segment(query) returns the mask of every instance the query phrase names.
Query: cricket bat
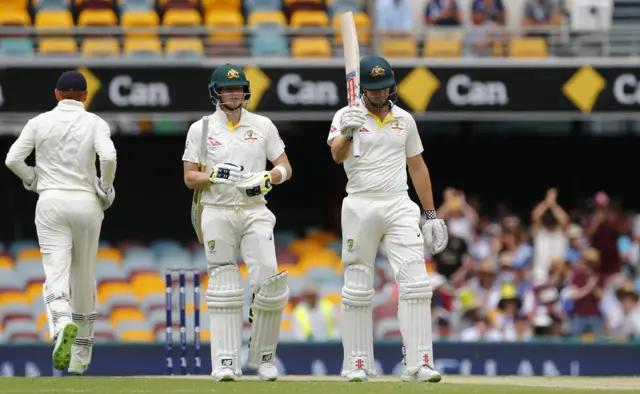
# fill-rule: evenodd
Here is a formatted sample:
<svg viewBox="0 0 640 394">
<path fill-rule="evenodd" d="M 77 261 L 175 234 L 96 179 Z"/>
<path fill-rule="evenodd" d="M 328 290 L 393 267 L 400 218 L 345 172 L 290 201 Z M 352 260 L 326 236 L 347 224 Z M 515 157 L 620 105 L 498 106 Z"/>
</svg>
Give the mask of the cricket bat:
<svg viewBox="0 0 640 394">
<path fill-rule="evenodd" d="M 203 206 L 201 200 L 204 189 L 196 188 L 194 191 L 191 209 L 191 217 L 192 225 L 197 235 L 198 240 L 202 245 L 204 242 L 202 233 L 201 218 L 202 218 Z M 198 161 L 199 161 L 199 168 L 200 172 L 206 172 L 206 161 L 209 125 L 209 119 L 206 115 L 204 118 L 203 116 L 201 137 Z"/>
<path fill-rule="evenodd" d="M 358 106 L 360 102 L 360 73 L 359 66 L 360 60 L 358 38 L 353 13 L 351 11 L 341 14 L 340 18 L 344 55 L 346 76 L 348 107 Z M 358 131 L 353 134 L 353 157 L 360 157 L 360 132 Z"/>
</svg>

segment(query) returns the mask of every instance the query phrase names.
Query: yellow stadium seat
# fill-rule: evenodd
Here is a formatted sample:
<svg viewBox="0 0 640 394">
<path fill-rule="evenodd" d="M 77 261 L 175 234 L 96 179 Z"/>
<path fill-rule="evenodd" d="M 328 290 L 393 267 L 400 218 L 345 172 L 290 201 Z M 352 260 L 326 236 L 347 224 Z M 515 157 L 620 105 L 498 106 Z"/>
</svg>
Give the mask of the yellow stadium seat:
<svg viewBox="0 0 640 394">
<path fill-rule="evenodd" d="M 330 242 L 337 240 L 338 238 L 334 233 L 326 231 L 314 231 L 307 235 L 306 239 L 320 243 L 324 245 L 325 245 Z"/>
<path fill-rule="evenodd" d="M 249 15 L 247 23 L 248 26 L 254 26 L 264 24 L 273 24 L 281 26 L 287 25 L 287 20 L 283 12 L 278 10 L 279 11 L 254 11 Z"/>
<path fill-rule="evenodd" d="M 42 296 L 43 290 L 43 283 L 41 282 L 33 282 L 29 284 L 28 284 L 24 292 L 28 298 L 29 302 L 32 302 L 38 298 Z"/>
<path fill-rule="evenodd" d="M 356 25 L 357 34 L 359 43 L 363 45 L 367 45 L 371 39 L 371 20 L 367 13 L 363 12 L 355 12 L 354 15 L 354 21 Z M 335 40 L 335 45 L 342 45 L 342 37 L 340 19 L 340 14 L 336 13 L 333 18 L 333 26 L 335 31 L 334 36 Z"/>
<path fill-rule="evenodd" d="M 202 19 L 199 12 L 194 9 L 170 9 L 165 12 L 162 22 L 164 26 L 198 26 L 202 24 Z"/>
<path fill-rule="evenodd" d="M 5 304 L 23 304 L 27 305 L 30 304 L 29 297 L 21 291 L 5 291 L 0 294 L 0 305 Z"/>
<path fill-rule="evenodd" d="M 241 0 L 202 0 L 202 6 L 205 11 L 215 10 L 218 11 L 226 10 L 241 11 Z"/>
<path fill-rule="evenodd" d="M 100 248 L 97 253 L 97 260 L 112 260 L 122 264 L 123 258 L 122 253 L 119 249 L 115 248 Z M 108 45 L 113 46 L 113 41 L 115 41 L 117 49 L 117 40 L 113 39 Z M 101 38 L 95 40 L 106 42 Z"/>
<path fill-rule="evenodd" d="M 417 45 L 414 39 L 409 37 L 405 37 L 403 38 L 386 38 L 382 40 L 382 55 L 386 57 L 395 58 L 410 58 L 417 57 L 418 50 L 417 49 Z"/>
<path fill-rule="evenodd" d="M 128 55 L 138 52 L 162 52 L 162 46 L 160 40 L 157 38 L 125 38 L 124 43 L 124 48 L 123 52 Z"/>
<path fill-rule="evenodd" d="M 11 258 L 7 256 L 0 256 L 0 268 L 9 268 L 9 269 L 13 267 L 13 262 Z"/>
<path fill-rule="evenodd" d="M 131 342 L 146 343 L 150 343 L 154 341 L 154 336 L 151 331 L 141 330 L 137 330 L 133 331 L 124 331 L 119 337 L 120 342 Z"/>
<path fill-rule="evenodd" d="M 299 264 L 284 264 L 279 266 L 280 270 L 284 271 L 285 270 L 289 271 L 288 272 L 289 276 L 296 277 L 303 277 L 306 271 L 306 268 Z"/>
<path fill-rule="evenodd" d="M 329 26 L 329 20 L 327 15 L 325 11 L 305 10 L 301 10 L 293 13 L 292 17 L 291 15 L 290 27 L 294 28 L 298 28 L 307 26 L 320 27 L 325 27 Z"/>
<path fill-rule="evenodd" d="M 38 28 L 68 28 L 74 26 L 73 18 L 72 14 L 66 10 L 42 10 L 37 13 L 35 17 L 35 26 Z"/>
<path fill-rule="evenodd" d="M 48 321 L 47 316 L 45 312 L 41 312 L 38 316 L 36 322 L 36 327 L 40 332 L 44 327 L 44 326 L 48 324 Z"/>
<path fill-rule="evenodd" d="M 155 293 L 159 294 L 164 293 L 165 289 L 165 284 L 162 278 L 158 274 L 154 273 L 142 273 L 134 276 L 131 280 L 131 286 L 134 292 L 138 299 L 142 300 L 146 295 Z"/>
<path fill-rule="evenodd" d="M 341 262 L 340 258 L 334 251 L 330 251 L 326 251 L 316 252 L 307 253 L 302 256 L 298 265 L 302 265 L 306 269 L 317 267 L 333 267 Z"/>
<path fill-rule="evenodd" d="M 8 10 L 23 10 L 27 9 L 28 5 L 28 0 L 0 0 L 0 7 L 3 11 Z"/>
<path fill-rule="evenodd" d="M 228 10 L 220 11 L 215 11 L 209 11 L 205 17 L 205 24 L 207 27 L 218 28 L 223 28 L 226 30 L 220 31 L 214 31 L 208 34 L 210 39 L 222 41 L 242 41 L 243 35 L 244 20 L 241 12 Z M 235 30 L 227 30 L 225 29 L 237 29 Z"/>
<path fill-rule="evenodd" d="M 316 251 L 319 252 L 325 250 L 323 245 L 320 243 L 312 240 L 304 239 L 299 239 L 290 243 L 289 250 L 293 253 L 299 256 Z M 299 38 L 294 40 L 294 44 L 295 43 Z"/>
<path fill-rule="evenodd" d="M 17 255 L 17 260 L 18 262 L 24 260 L 36 259 L 37 260 L 42 258 L 42 255 L 40 249 L 36 248 L 28 248 L 20 251 Z"/>
<path fill-rule="evenodd" d="M 0 13 L 0 25 L 12 25 L 31 26 L 31 19 L 26 9 L 3 9 Z"/>
<path fill-rule="evenodd" d="M 510 41 L 508 45 L 508 53 L 510 57 L 521 58 L 546 58 L 548 55 L 548 50 L 546 42 L 543 38 L 515 38 Z"/>
<path fill-rule="evenodd" d="M 105 303 L 110 297 L 116 294 L 128 294 L 126 293 L 135 294 L 130 284 L 126 283 L 118 282 L 114 282 L 112 283 L 105 283 L 99 286 L 98 291 L 98 302 L 101 304 Z"/>
<path fill-rule="evenodd" d="M 85 56 L 106 56 L 113 57 L 118 56 L 119 52 L 119 44 L 117 39 L 113 38 L 85 38 L 82 44 L 82 54 Z M 101 260 L 100 251 L 98 253 L 98 259 Z M 120 262 L 122 260 L 114 260 Z"/>
<path fill-rule="evenodd" d="M 78 22 L 78 26 L 110 26 L 118 24 L 117 18 L 115 14 L 112 10 L 106 9 L 87 9 L 80 12 Z"/>
<path fill-rule="evenodd" d="M 462 41 L 458 40 L 437 40 L 429 39 L 425 41 L 423 53 L 425 57 L 444 58 L 459 58 L 462 54 Z"/>
<path fill-rule="evenodd" d="M 139 310 L 135 308 L 118 308 L 111 311 L 110 319 L 110 323 L 112 327 L 116 327 L 119 322 L 124 321 L 144 321 L 145 317 L 143 313 Z"/>
<path fill-rule="evenodd" d="M 160 8 L 164 8 L 166 5 L 168 0 L 158 0 L 158 5 Z M 190 0 L 190 3 L 195 6 L 197 6 L 199 0 Z"/>
<path fill-rule="evenodd" d="M 74 54 L 78 52 L 78 47 L 76 41 L 72 38 L 41 38 L 39 42 L 39 52 L 43 54 Z"/>
<path fill-rule="evenodd" d="M 160 20 L 157 12 L 149 10 L 150 11 L 135 10 L 137 11 L 124 11 L 121 17 L 121 26 L 127 31 L 125 34 L 126 37 L 157 37 L 156 27 L 160 24 Z M 136 29 L 136 32 L 127 32 L 128 29 Z"/>
</svg>

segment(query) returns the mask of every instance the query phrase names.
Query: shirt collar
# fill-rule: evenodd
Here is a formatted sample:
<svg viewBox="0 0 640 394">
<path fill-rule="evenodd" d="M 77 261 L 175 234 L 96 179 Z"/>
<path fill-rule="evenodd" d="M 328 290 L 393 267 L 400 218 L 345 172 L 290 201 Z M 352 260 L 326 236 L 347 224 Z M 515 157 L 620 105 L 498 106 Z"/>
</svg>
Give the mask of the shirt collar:
<svg viewBox="0 0 640 394">
<path fill-rule="evenodd" d="M 65 99 L 58 102 L 58 107 L 63 109 L 74 110 L 80 109 L 85 110 L 84 103 L 78 101 L 67 99 Z"/>
<path fill-rule="evenodd" d="M 241 110 L 241 114 L 239 123 L 235 126 L 236 128 L 240 126 L 250 126 L 250 125 L 247 118 L 250 113 L 250 112 L 243 108 Z M 218 119 L 221 123 L 226 125 L 228 121 L 229 121 L 225 112 L 218 105 L 214 114 Z"/>
</svg>

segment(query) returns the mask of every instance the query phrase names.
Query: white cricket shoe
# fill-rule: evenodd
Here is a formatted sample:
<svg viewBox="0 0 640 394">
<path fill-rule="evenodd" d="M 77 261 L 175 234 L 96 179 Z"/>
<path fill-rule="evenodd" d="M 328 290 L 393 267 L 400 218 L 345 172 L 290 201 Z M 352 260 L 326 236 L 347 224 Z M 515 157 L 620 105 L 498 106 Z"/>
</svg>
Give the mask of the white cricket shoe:
<svg viewBox="0 0 640 394">
<path fill-rule="evenodd" d="M 73 343 L 74 343 L 78 333 L 78 326 L 72 322 L 68 322 L 61 328 L 56 337 L 55 340 L 56 341 L 53 352 L 52 357 L 53 364 L 55 369 L 62 371 L 66 370 L 69 366 L 71 359 L 71 351 Z"/>
<path fill-rule="evenodd" d="M 405 382 L 428 382 L 435 383 L 440 382 L 442 378 L 441 374 L 425 365 L 420 368 L 413 374 L 408 374 L 405 369 L 401 376 L 401 380 Z"/>
<path fill-rule="evenodd" d="M 235 381 L 237 378 L 236 374 L 230 369 L 228 368 L 222 368 L 218 370 L 213 372 L 212 373 L 213 378 L 214 377 L 217 382 L 228 382 Z"/>
<path fill-rule="evenodd" d="M 76 364 L 70 364 L 68 371 L 69 374 L 79 376 L 83 375 L 86 370 L 87 370 L 89 366 L 88 365 Z"/>
<path fill-rule="evenodd" d="M 257 373 L 261 381 L 276 381 L 279 376 L 279 372 L 276 366 L 270 363 L 260 363 Z"/>
<path fill-rule="evenodd" d="M 368 377 L 366 372 L 362 369 L 358 369 L 353 371 L 349 372 L 344 375 L 349 382 L 366 382 L 368 381 Z"/>
</svg>

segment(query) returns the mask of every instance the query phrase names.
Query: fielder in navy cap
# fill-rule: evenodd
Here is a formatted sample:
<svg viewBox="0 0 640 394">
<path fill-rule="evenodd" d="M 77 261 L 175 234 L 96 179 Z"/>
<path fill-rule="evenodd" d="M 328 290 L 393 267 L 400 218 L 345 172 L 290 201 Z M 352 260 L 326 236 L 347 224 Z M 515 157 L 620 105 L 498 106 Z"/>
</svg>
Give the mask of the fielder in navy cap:
<svg viewBox="0 0 640 394">
<path fill-rule="evenodd" d="M 85 77 L 80 72 L 74 71 L 67 71 L 62 73 L 57 82 L 56 87 L 56 97 L 58 101 L 67 99 L 82 102 L 84 103 L 87 97 L 87 83 Z"/>
</svg>

